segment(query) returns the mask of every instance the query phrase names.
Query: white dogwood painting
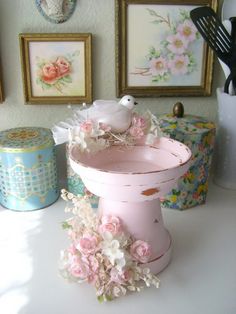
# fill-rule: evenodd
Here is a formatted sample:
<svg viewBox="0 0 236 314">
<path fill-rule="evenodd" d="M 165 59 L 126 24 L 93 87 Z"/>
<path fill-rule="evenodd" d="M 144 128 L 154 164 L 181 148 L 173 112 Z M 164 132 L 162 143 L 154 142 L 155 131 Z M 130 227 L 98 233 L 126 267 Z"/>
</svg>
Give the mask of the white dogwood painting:
<svg viewBox="0 0 236 314">
<path fill-rule="evenodd" d="M 189 12 L 197 6 L 191 5 L 171 5 L 129 4 L 127 11 L 127 81 L 129 86 L 197 86 L 201 85 L 203 73 L 204 42 L 190 18 Z"/>
</svg>

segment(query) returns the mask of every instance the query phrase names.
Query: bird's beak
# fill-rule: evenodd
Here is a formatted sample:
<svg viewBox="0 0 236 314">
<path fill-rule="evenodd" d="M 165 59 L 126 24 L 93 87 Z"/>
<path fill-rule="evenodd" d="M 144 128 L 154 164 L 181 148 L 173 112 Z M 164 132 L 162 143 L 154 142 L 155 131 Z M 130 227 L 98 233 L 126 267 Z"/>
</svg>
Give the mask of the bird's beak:
<svg viewBox="0 0 236 314">
<path fill-rule="evenodd" d="M 134 105 L 138 105 L 138 101 L 137 103 L 135 100 Z"/>
</svg>

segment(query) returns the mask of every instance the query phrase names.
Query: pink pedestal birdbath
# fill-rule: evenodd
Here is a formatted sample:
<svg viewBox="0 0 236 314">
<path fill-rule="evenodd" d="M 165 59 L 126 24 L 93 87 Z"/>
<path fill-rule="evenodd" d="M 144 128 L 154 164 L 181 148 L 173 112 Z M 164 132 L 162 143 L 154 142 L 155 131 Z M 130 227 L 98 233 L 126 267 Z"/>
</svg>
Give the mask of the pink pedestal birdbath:
<svg viewBox="0 0 236 314">
<path fill-rule="evenodd" d="M 99 197 L 99 209 L 101 214 L 118 216 L 123 222 L 129 232 L 134 238 L 148 242 L 152 248 L 152 255 L 149 262 L 145 266 L 149 267 L 153 273 L 157 273 L 166 267 L 170 260 L 171 256 L 171 238 L 169 233 L 164 226 L 159 198 L 163 196 L 172 189 L 179 177 L 183 175 L 188 169 L 190 165 L 191 152 L 188 147 L 177 141 L 163 137 L 156 140 L 155 144 L 128 147 L 120 146 L 112 146 L 101 151 L 95 154 L 82 153 L 76 146 L 72 147 L 70 154 L 70 160 L 73 170 L 80 175 L 87 189 Z"/>
</svg>

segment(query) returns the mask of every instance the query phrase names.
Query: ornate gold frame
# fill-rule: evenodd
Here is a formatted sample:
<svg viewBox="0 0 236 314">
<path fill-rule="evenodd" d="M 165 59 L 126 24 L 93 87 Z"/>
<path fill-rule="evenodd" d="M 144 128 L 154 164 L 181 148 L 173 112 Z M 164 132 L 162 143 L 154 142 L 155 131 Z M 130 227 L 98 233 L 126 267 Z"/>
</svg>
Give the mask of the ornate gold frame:
<svg viewBox="0 0 236 314">
<path fill-rule="evenodd" d="M 73 104 L 88 103 L 92 101 L 92 60 L 91 62 L 92 54 L 92 35 L 89 33 L 80 34 L 78 33 L 48 33 L 44 34 L 36 33 L 29 33 L 25 34 L 19 34 L 21 57 L 22 73 L 23 83 L 25 102 L 33 104 Z M 30 68 L 30 59 L 29 42 L 56 42 L 58 41 L 63 42 L 71 42 L 75 41 L 84 42 L 85 52 L 85 58 L 84 62 L 85 66 L 85 96 L 34 96 L 32 92 L 32 88 Z"/>
<path fill-rule="evenodd" d="M 0 102 L 1 104 L 4 100 L 3 88 L 2 81 L 1 72 L 0 75 Z"/>
<path fill-rule="evenodd" d="M 4 102 L 3 101 L 3 95 L 2 84 L 1 77 L 0 80 L 0 103 Z"/>
<path fill-rule="evenodd" d="M 204 42 L 204 56 L 202 62 L 202 73 L 201 84 L 198 86 L 129 86 L 127 82 L 128 73 L 127 72 L 127 52 L 128 48 L 127 41 L 127 23 L 128 15 L 127 13 L 129 5 L 140 4 L 165 5 L 191 5 L 202 6 L 207 5 L 211 7 L 216 11 L 218 4 L 218 0 L 168 0 L 168 4 L 166 0 L 116 0 L 116 8 L 115 6 L 116 14 L 116 85 L 117 97 L 120 97 L 126 94 L 130 94 L 139 97 L 148 97 L 171 96 L 207 96 L 211 95 L 212 87 L 213 63 L 213 51 Z"/>
</svg>

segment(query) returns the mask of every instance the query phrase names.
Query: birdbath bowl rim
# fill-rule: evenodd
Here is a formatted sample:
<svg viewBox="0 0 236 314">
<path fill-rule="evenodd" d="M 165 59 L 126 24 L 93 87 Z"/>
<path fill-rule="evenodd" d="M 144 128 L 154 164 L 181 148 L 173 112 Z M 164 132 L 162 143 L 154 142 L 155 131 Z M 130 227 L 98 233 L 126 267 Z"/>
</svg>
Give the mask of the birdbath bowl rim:
<svg viewBox="0 0 236 314">
<path fill-rule="evenodd" d="M 150 174 L 170 171 L 183 166 L 190 161 L 192 154 L 190 149 L 185 145 L 175 140 L 164 137 L 156 139 L 155 143 L 151 145 L 143 144 L 131 146 L 114 145 L 95 153 L 81 152 L 77 145 L 71 147 L 69 155 L 70 160 L 82 167 L 93 169 L 95 171 L 121 175 L 146 174 Z M 142 164 L 150 165 L 138 169 L 136 168 Z M 126 167 L 130 165 L 130 169 Z"/>
</svg>

